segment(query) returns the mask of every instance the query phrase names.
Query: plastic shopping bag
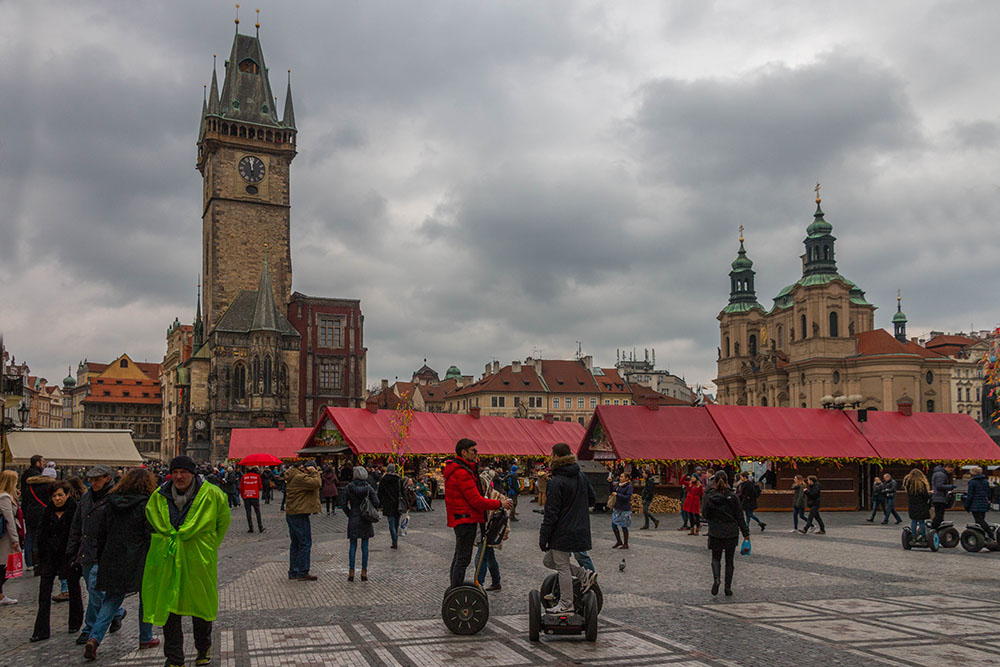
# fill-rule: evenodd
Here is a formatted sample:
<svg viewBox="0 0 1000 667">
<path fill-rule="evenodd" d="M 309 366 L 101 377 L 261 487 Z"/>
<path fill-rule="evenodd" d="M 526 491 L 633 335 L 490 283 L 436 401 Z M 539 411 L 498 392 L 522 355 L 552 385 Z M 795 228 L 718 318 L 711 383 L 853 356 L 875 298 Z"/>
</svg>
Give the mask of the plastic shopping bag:
<svg viewBox="0 0 1000 667">
<path fill-rule="evenodd" d="M 740 554 L 743 555 L 750 555 L 751 551 L 751 543 L 749 539 L 745 539 L 742 543 Z"/>
<path fill-rule="evenodd" d="M 8 555 L 6 569 L 6 579 L 10 579 L 23 576 L 23 555 L 20 551 L 16 553 L 11 553 Z"/>
<path fill-rule="evenodd" d="M 404 536 L 407 534 L 407 530 L 410 518 L 409 513 L 405 513 L 402 517 L 399 524 L 399 531 L 398 529 L 399 536 Z"/>
</svg>

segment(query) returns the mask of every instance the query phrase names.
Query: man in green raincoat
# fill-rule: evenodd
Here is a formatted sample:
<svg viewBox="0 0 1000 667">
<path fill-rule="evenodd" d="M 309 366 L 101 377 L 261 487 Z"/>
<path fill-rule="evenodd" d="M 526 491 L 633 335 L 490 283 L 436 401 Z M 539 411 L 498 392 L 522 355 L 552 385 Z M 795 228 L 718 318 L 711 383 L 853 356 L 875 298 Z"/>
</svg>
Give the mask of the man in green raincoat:
<svg viewBox="0 0 1000 667">
<path fill-rule="evenodd" d="M 167 665 L 185 665 L 181 619 L 191 615 L 197 652 L 196 666 L 211 664 L 212 621 L 217 617 L 218 603 L 217 569 L 218 549 L 226 533 L 231 519 L 226 495 L 216 485 L 205 483 L 198 476 L 194 461 L 186 456 L 178 456 L 170 462 L 171 479 L 164 483 L 151 497 L 147 504 L 146 515 L 153 531 L 145 565 L 142 586 L 143 621 L 163 626 L 163 645 Z"/>
</svg>

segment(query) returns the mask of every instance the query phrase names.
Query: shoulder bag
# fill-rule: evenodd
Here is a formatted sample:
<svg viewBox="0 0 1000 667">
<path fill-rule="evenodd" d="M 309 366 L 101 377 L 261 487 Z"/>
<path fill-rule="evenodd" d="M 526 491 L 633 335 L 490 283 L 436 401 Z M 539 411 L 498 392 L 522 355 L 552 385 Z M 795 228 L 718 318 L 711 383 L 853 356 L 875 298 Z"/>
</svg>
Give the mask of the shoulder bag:
<svg viewBox="0 0 1000 667">
<path fill-rule="evenodd" d="M 375 523 L 379 521 L 379 516 L 378 512 L 371 501 L 370 496 L 366 493 L 360 504 L 360 515 L 362 520 L 371 523 Z"/>
</svg>

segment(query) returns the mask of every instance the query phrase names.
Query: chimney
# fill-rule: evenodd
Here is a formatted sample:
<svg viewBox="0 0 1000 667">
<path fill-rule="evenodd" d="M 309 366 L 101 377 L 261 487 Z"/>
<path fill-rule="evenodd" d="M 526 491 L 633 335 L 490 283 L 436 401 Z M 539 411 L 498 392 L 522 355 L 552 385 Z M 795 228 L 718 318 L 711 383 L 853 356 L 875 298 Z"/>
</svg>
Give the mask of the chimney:
<svg viewBox="0 0 1000 667">
<path fill-rule="evenodd" d="M 381 389 L 384 390 L 388 389 L 389 384 L 387 379 L 382 379 L 381 382 Z"/>
<path fill-rule="evenodd" d="M 379 408 L 378 405 L 378 401 L 376 397 L 370 396 L 367 400 L 366 398 L 365 407 L 366 409 L 373 414 L 377 413 Z"/>
<path fill-rule="evenodd" d="M 904 394 L 905 395 L 897 400 L 897 405 L 899 413 L 906 417 L 912 416 L 913 400 Z"/>
<path fill-rule="evenodd" d="M 490 375 L 491 373 L 491 365 L 488 361 L 485 365 L 484 373 L 484 377 Z"/>
<path fill-rule="evenodd" d="M 647 395 L 645 398 L 645 404 L 648 409 L 652 411 L 657 411 L 660 407 L 659 397 L 655 395 Z"/>
<path fill-rule="evenodd" d="M 592 369 L 593 365 L 593 360 L 592 355 L 587 355 L 582 358 L 582 362 L 585 367 L 588 371 Z"/>
<path fill-rule="evenodd" d="M 544 422 L 551 424 L 554 423 L 554 417 L 553 413 L 545 413 L 544 412 L 543 417 Z"/>
<path fill-rule="evenodd" d="M 521 362 L 516 360 L 512 362 L 511 367 L 512 373 L 520 373 L 521 371 Z"/>
<path fill-rule="evenodd" d="M 283 421 L 278 421 L 277 426 L 278 430 L 281 431 L 285 430 L 287 424 Z"/>
<path fill-rule="evenodd" d="M 469 408 L 469 414 L 475 419 L 479 419 L 481 415 L 481 408 L 477 406 Z"/>
<path fill-rule="evenodd" d="M 493 373 L 498 373 L 500 369 L 500 365 L 498 360 L 494 360 L 493 363 Z"/>
</svg>

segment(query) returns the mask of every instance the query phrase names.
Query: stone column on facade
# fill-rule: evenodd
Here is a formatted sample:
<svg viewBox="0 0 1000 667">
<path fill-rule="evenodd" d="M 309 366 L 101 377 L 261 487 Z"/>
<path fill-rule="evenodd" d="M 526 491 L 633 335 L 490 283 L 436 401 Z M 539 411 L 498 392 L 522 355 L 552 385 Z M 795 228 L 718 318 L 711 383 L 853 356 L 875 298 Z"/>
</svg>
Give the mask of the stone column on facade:
<svg viewBox="0 0 1000 667">
<path fill-rule="evenodd" d="M 895 409 L 895 404 L 893 394 L 893 375 L 884 375 L 882 379 L 883 385 L 882 410 L 888 411 Z"/>
</svg>

